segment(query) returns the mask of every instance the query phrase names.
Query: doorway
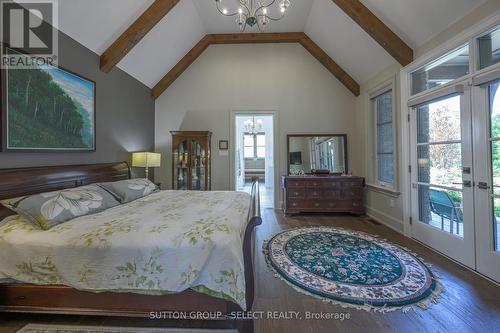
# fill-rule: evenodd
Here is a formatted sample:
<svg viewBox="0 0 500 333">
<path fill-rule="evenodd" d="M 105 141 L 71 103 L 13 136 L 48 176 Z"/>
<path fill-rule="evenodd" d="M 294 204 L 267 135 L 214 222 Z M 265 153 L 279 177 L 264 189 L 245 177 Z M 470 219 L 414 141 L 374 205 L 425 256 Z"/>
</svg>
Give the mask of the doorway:
<svg viewBox="0 0 500 333">
<path fill-rule="evenodd" d="M 274 141 L 274 115 L 261 113 L 239 113 L 234 115 L 234 151 L 233 158 L 234 172 L 233 177 L 235 190 L 250 192 L 252 178 L 257 177 L 260 183 L 260 193 L 261 207 L 266 208 L 274 208 L 275 178 L 275 173 L 274 156 L 275 152 Z"/>
</svg>

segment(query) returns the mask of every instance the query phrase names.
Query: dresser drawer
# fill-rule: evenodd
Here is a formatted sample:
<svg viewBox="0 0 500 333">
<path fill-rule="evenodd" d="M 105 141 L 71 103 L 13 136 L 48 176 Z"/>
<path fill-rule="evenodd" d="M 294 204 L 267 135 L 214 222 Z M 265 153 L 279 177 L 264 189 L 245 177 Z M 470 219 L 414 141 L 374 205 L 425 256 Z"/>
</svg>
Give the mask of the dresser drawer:
<svg viewBox="0 0 500 333">
<path fill-rule="evenodd" d="M 322 191 L 325 199 L 333 200 L 337 200 L 341 199 L 341 197 L 342 191 L 338 190 L 335 190 L 327 189 Z"/>
<path fill-rule="evenodd" d="M 286 187 L 289 188 L 305 187 L 306 183 L 306 181 L 301 179 L 288 179 L 286 182 Z"/>
<path fill-rule="evenodd" d="M 304 188 L 296 187 L 295 188 L 291 187 L 287 190 L 286 194 L 288 198 L 302 198 L 302 199 L 306 197 L 306 191 Z"/>
<path fill-rule="evenodd" d="M 286 205 L 288 210 L 294 210 L 303 209 L 307 208 L 307 201 L 300 199 L 293 199 L 289 198 L 288 200 L 287 198 L 287 203 Z"/>
<path fill-rule="evenodd" d="M 306 193 L 307 200 L 308 199 L 313 199 L 320 198 L 324 197 L 324 191 L 320 189 L 316 188 L 307 188 Z"/>
<path fill-rule="evenodd" d="M 347 195 L 347 199 L 358 199 L 362 198 L 363 194 L 363 193 L 362 189 L 351 188 L 351 189 L 345 191 Z"/>
</svg>

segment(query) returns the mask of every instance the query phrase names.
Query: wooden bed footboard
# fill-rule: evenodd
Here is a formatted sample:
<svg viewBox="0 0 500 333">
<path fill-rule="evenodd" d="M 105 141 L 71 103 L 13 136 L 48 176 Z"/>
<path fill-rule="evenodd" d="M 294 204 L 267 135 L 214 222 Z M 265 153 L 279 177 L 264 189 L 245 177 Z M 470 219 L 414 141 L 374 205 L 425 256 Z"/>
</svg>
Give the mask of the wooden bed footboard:
<svg viewBox="0 0 500 333">
<path fill-rule="evenodd" d="M 204 312 L 228 314 L 233 311 L 242 311 L 241 307 L 233 302 L 213 297 L 190 290 L 174 294 L 162 296 L 153 296 L 130 293 L 116 293 L 110 292 L 96 293 L 81 291 L 65 286 L 47 286 L 28 284 L 17 284 L 0 284 L 0 312 L 42 313 L 109 316 L 150 317 L 151 313 L 164 312 Z M 45 192 L 45 191 L 84 185 L 98 181 L 109 181 L 130 178 L 130 169 L 126 162 L 121 163 L 75 166 L 10 169 L 0 170 L 0 199 L 23 195 Z M 247 311 L 251 310 L 254 301 L 255 285 L 254 277 L 255 239 L 255 227 L 262 223 L 260 209 L 259 184 L 256 177 L 253 181 L 248 221 L 243 240 L 243 249 L 246 290 L 246 303 Z M 253 321 L 232 321 L 235 327 L 248 332 L 253 331 Z M 0 216 L 10 215 L 4 210 L 0 209 Z"/>
</svg>

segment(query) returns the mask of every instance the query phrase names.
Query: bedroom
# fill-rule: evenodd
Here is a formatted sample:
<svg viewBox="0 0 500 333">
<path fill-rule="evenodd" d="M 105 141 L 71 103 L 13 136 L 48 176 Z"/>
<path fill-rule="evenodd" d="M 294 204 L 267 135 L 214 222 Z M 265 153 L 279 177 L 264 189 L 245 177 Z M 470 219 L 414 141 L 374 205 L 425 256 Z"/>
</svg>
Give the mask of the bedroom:
<svg viewBox="0 0 500 333">
<path fill-rule="evenodd" d="M 500 3 L 495 0 L 383 1 L 303 0 L 256 1 L 216 0 L 65 0 L 23 1 L 2 1 L 2 115 L 0 125 L 0 332 L 107 332 L 287 332 L 497 331 L 500 326 L 500 211 L 496 180 L 500 167 L 497 145 L 500 108 Z"/>
</svg>

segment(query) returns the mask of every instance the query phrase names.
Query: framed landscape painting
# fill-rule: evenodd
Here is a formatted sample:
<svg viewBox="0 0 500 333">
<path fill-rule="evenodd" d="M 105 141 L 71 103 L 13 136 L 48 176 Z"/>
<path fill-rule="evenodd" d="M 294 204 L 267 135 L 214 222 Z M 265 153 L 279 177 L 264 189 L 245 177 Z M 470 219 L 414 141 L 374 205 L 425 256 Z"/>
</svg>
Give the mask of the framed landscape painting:
<svg viewBox="0 0 500 333">
<path fill-rule="evenodd" d="M 5 148 L 9 151 L 95 151 L 95 82 L 59 67 L 42 65 L 26 69 L 7 67 L 4 71 L 4 93 L 6 97 L 4 104 L 4 132 Z M 20 56 L 28 57 L 6 48 L 5 52 L 16 53 Z"/>
</svg>

